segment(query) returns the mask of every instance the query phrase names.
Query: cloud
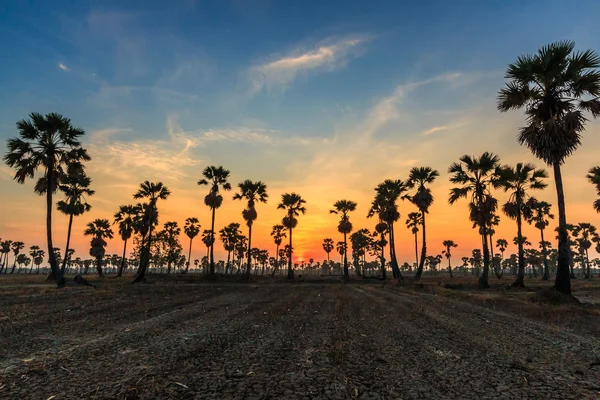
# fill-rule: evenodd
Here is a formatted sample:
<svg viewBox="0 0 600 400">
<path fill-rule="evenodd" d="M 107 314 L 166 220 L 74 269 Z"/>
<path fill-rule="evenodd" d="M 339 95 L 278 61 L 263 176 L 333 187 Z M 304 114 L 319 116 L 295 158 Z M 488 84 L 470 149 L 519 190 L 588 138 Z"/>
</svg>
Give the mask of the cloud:
<svg viewBox="0 0 600 400">
<path fill-rule="evenodd" d="M 70 71 L 70 70 L 65 64 L 61 63 L 60 63 L 56 66 L 60 69 L 64 71 Z"/>
<path fill-rule="evenodd" d="M 128 132 L 132 132 L 132 128 L 108 128 L 106 129 L 96 130 L 91 132 L 90 137 L 92 141 L 103 141 L 108 139 L 116 135 Z"/>
<path fill-rule="evenodd" d="M 310 71 L 330 71 L 345 65 L 350 58 L 361 56 L 366 43 L 371 39 L 369 37 L 349 37 L 336 41 L 328 40 L 323 42 L 311 50 L 305 51 L 297 50 L 286 56 L 254 66 L 248 71 L 249 89 L 250 95 L 255 95 L 265 89 L 269 91 L 277 89 L 285 90 L 300 74 Z"/>
<path fill-rule="evenodd" d="M 426 130 L 421 133 L 422 136 L 428 136 L 432 135 L 436 133 L 453 130 L 464 126 L 466 124 L 462 123 L 458 123 L 456 124 L 450 125 L 436 126 Z"/>
</svg>

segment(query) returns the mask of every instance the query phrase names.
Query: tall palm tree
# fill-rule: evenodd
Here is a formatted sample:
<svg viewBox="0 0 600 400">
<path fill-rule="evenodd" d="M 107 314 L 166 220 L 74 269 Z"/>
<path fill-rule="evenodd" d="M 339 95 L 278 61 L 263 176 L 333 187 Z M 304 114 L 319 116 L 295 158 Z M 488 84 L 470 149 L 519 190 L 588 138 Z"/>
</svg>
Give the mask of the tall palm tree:
<svg viewBox="0 0 600 400">
<path fill-rule="evenodd" d="M 192 245 L 193 239 L 199 234 L 201 227 L 199 221 L 196 217 L 188 217 L 185 222 L 184 231 L 190 240 L 188 258 L 186 266 L 185 273 L 187 273 L 189 269 L 191 261 L 191 257 Z"/>
<path fill-rule="evenodd" d="M 596 166 L 591 168 L 586 176 L 591 183 L 595 185 L 598 197 L 599 195 L 600 197 L 600 166 Z M 593 206 L 596 212 L 600 213 L 600 198 L 594 201 Z"/>
<path fill-rule="evenodd" d="M 400 215 L 398 210 L 397 201 L 400 197 L 407 189 L 406 185 L 400 180 L 393 180 L 387 179 L 375 188 L 376 194 L 374 201 L 373 201 L 367 217 L 371 217 L 377 214 L 381 220 L 387 224 L 388 230 L 390 253 L 390 261 L 394 279 L 403 279 L 401 272 L 398 265 L 395 246 L 394 222 L 399 221 Z"/>
<path fill-rule="evenodd" d="M 470 212 L 470 218 L 479 229 L 482 236 L 482 240 L 484 269 L 479 279 L 479 288 L 489 288 L 488 277 L 489 277 L 490 255 L 488 245 L 487 235 L 488 223 L 497 207 L 497 200 L 492 197 L 491 192 L 491 188 L 496 185 L 497 178 L 496 171 L 500 162 L 499 157 L 492 153 L 485 152 L 479 158 L 465 155 L 460 158 L 460 163 L 453 163 L 449 168 L 448 172 L 453 174 L 450 179 L 451 183 L 461 185 L 450 190 L 449 204 L 453 204 L 461 198 L 470 198 L 469 208 Z"/>
<path fill-rule="evenodd" d="M 306 212 L 306 207 L 303 205 L 307 202 L 298 194 L 294 193 L 286 193 L 282 194 L 281 201 L 276 208 L 286 210 L 286 216 L 282 219 L 282 223 L 289 232 L 289 244 L 288 267 L 288 279 L 294 279 L 294 275 L 292 267 L 293 263 L 293 253 L 292 238 L 293 230 L 297 225 L 298 221 L 296 217 L 302 214 L 303 216 Z"/>
<path fill-rule="evenodd" d="M 36 171 L 41 170 L 43 175 L 39 177 L 33 190 L 40 195 L 46 195 L 46 232 L 50 266 L 59 288 L 64 287 L 65 281 L 53 252 L 52 221 L 53 195 L 56 191 L 62 178 L 66 175 L 68 166 L 72 164 L 83 169 L 82 163 L 91 159 L 86 150 L 82 148 L 79 139 L 85 133 L 82 129 L 72 126 L 71 120 L 56 113 L 51 113 L 44 115 L 37 113 L 31 113 L 28 120 L 21 120 L 16 123 L 19 133 L 19 137 L 9 139 L 7 144 L 8 152 L 4 157 L 5 164 L 16 169 L 14 180 L 23 184 L 27 178 L 34 178 Z"/>
<path fill-rule="evenodd" d="M 118 232 L 124 243 L 123 247 L 123 251 L 120 264 L 117 275 L 117 277 L 122 276 L 126 261 L 126 256 L 127 242 L 131 237 L 134 231 L 136 217 L 141 211 L 141 205 L 123 205 L 119 207 L 119 211 L 114 216 L 114 220 L 113 224 L 118 224 Z"/>
<path fill-rule="evenodd" d="M 73 217 L 90 211 L 91 205 L 86 202 L 85 196 L 90 196 L 94 195 L 95 191 L 89 188 L 91 180 L 80 167 L 79 169 L 76 164 L 70 164 L 67 169 L 67 173 L 59 182 L 58 189 L 64 193 L 65 199 L 58 202 L 57 206 L 58 210 L 64 214 L 69 216 L 69 221 L 66 246 L 65 255 L 61 269 L 61 273 L 64 275 L 67 262 L 69 261 L 68 252 L 70 242 Z M 51 273 L 48 279 L 54 279 Z"/>
<path fill-rule="evenodd" d="M 342 233 L 344 238 L 344 243 L 346 243 L 346 249 L 347 247 L 347 236 L 352 230 L 352 224 L 349 219 L 349 213 L 356 210 L 357 203 L 353 201 L 347 200 L 340 200 L 334 203 L 334 208 L 330 210 L 330 213 L 335 214 L 340 214 L 341 218 L 338 227 L 338 232 Z M 344 270 L 344 279 L 347 280 L 349 279 L 349 273 L 348 268 L 347 255 L 345 251 L 343 260 Z"/>
<path fill-rule="evenodd" d="M 286 228 L 282 225 L 278 224 L 273 226 L 271 234 L 276 245 L 275 267 L 271 275 L 273 277 L 279 268 L 280 259 L 279 258 L 279 248 L 282 243 L 283 239 L 287 237 Z"/>
<path fill-rule="evenodd" d="M 327 255 L 327 267 L 329 272 L 330 266 L 330 255 L 331 251 L 333 251 L 335 247 L 333 239 L 329 238 L 325 238 L 323 241 L 322 246 Z"/>
<path fill-rule="evenodd" d="M 251 248 L 252 232 L 252 227 L 254 222 L 257 218 L 256 203 L 259 202 L 266 203 L 268 198 L 267 189 L 266 184 L 261 181 L 253 182 L 250 180 L 246 180 L 243 182 L 239 183 L 238 187 L 240 191 L 233 196 L 233 200 L 242 200 L 247 202 L 246 209 L 243 210 L 242 215 L 248 227 L 248 247 Z M 246 279 L 250 279 L 251 261 L 250 253 L 248 256 L 248 262 L 246 274 Z"/>
<path fill-rule="evenodd" d="M 543 280 L 549 280 L 549 275 L 548 254 L 547 243 L 544 238 L 544 230 L 549 224 L 549 219 L 554 219 L 554 216 L 551 212 L 551 204 L 544 201 L 539 201 L 531 196 L 527 201 L 525 208 L 529 211 L 525 215 L 526 222 L 531 225 L 533 225 L 540 230 L 543 262 L 544 267 Z"/>
<path fill-rule="evenodd" d="M 444 248 L 446 249 L 442 251 L 442 253 L 448 260 L 448 268 L 450 276 L 451 279 L 452 277 L 451 258 L 451 249 L 459 246 L 456 243 L 451 240 L 444 240 L 442 244 L 443 244 Z"/>
<path fill-rule="evenodd" d="M 241 233 L 239 229 L 241 225 L 238 223 L 231 223 L 219 231 L 221 241 L 222 241 L 224 249 L 226 250 L 228 254 L 225 272 L 227 274 L 230 266 L 231 256 L 231 252 L 235 250 L 237 244 L 240 238 Z"/>
<path fill-rule="evenodd" d="M 158 200 L 166 200 L 171 193 L 167 187 L 161 182 L 153 182 L 145 181 L 140 184 L 140 187 L 133 197 L 135 199 L 148 199 L 148 203 L 147 212 L 144 213 L 145 223 L 148 230 L 147 238 L 145 242 L 146 247 L 142 251 L 140 258 L 140 265 L 136 277 L 132 283 L 140 282 L 145 279 L 145 274 L 150 262 L 150 254 L 152 242 L 152 235 L 154 226 L 158 223 L 158 213 L 157 206 Z"/>
<path fill-rule="evenodd" d="M 415 280 L 419 280 L 422 274 L 425 259 L 427 255 L 426 238 L 426 220 L 425 216 L 427 213 L 434 200 L 433 196 L 430 189 L 426 185 L 433 183 L 439 175 L 439 172 L 429 167 L 413 167 L 410 171 L 409 178 L 406 184 L 409 189 L 417 189 L 414 194 L 406 196 L 413 204 L 415 204 L 421 213 L 422 237 L 422 242 L 421 259 L 415 276 Z"/>
<path fill-rule="evenodd" d="M 406 222 L 407 228 L 411 230 L 411 232 L 414 236 L 415 240 L 415 256 L 416 262 L 415 266 L 419 267 L 418 244 L 418 238 L 419 226 L 422 225 L 422 221 L 421 214 L 417 212 L 412 212 L 408 214 Z"/>
<path fill-rule="evenodd" d="M 529 214 L 530 210 L 526 206 L 529 196 L 530 190 L 541 190 L 547 187 L 547 184 L 541 180 L 549 177 L 544 169 L 537 169 L 531 164 L 517 163 L 515 167 L 508 166 L 508 165 L 498 168 L 498 173 L 499 179 L 497 183 L 504 191 L 509 193 L 509 199 L 503 206 L 503 212 L 509 217 L 517 221 L 518 253 L 518 260 L 519 266 L 516 280 L 512 286 L 524 287 L 525 258 L 522 240 L 522 221 L 524 214 Z"/>
<path fill-rule="evenodd" d="M 10 275 L 14 273 L 16 267 L 17 259 L 19 256 L 20 251 L 24 249 L 25 246 L 23 242 L 19 241 L 12 242 L 11 249 L 13 251 L 14 259 L 13 266 L 11 270 Z M 23 254 L 20 255 L 24 256 Z M 7 271 L 4 272 L 7 273 Z"/>
<path fill-rule="evenodd" d="M 556 290 L 566 294 L 571 294 L 569 266 L 570 260 L 566 228 L 567 224 L 561 166 L 565 161 L 581 144 L 581 135 L 585 129 L 586 115 L 588 111 L 595 119 L 600 113 L 600 57 L 592 50 L 574 52 L 575 45 L 574 41 L 560 41 L 542 47 L 536 54 L 519 56 L 515 63 L 509 65 L 505 77 L 508 81 L 498 94 L 498 108 L 502 113 L 514 109 L 525 109 L 527 125 L 520 129 L 518 140 L 529 148 L 535 156 L 553 167 L 558 204 L 559 227 L 558 262 L 555 284 Z"/>
<path fill-rule="evenodd" d="M 102 261 L 106 253 L 105 246 L 106 248 L 107 243 L 105 239 L 113 239 L 113 232 L 111 228 L 109 220 L 105 219 L 96 219 L 88 224 L 84 233 L 85 236 L 92 236 L 90 252 L 90 255 L 96 259 L 96 266 L 98 274 L 101 278 L 103 276 L 102 269 Z"/>
<path fill-rule="evenodd" d="M 205 197 L 204 203 L 212 210 L 211 227 L 211 231 L 214 235 L 215 229 L 215 217 L 216 209 L 222 205 L 223 197 L 220 193 L 220 189 L 226 191 L 231 190 L 231 184 L 227 180 L 230 174 L 230 171 L 225 169 L 221 166 L 217 167 L 213 166 L 208 166 L 203 170 L 202 175 L 205 177 L 197 182 L 201 186 L 205 185 L 210 186 L 209 192 Z M 210 277 L 214 277 L 215 272 L 214 253 L 214 237 L 210 247 L 210 261 L 209 271 Z"/>
</svg>

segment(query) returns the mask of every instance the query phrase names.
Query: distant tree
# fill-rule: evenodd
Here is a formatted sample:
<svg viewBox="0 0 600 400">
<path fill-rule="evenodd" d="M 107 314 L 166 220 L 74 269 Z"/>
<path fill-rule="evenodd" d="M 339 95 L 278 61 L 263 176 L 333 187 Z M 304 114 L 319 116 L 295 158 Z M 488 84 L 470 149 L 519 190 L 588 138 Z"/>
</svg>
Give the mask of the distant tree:
<svg viewBox="0 0 600 400">
<path fill-rule="evenodd" d="M 464 274 L 465 276 L 467 273 L 467 269 L 469 261 L 469 257 L 465 257 L 467 256 L 461 258 L 462 264 L 463 262 L 462 266 Z"/>
<path fill-rule="evenodd" d="M 551 212 L 551 204 L 544 201 L 539 201 L 532 197 L 527 200 L 525 208 L 527 211 L 525 215 L 525 218 L 528 224 L 533 225 L 540 230 L 543 262 L 544 267 L 543 280 L 549 280 L 550 273 L 549 272 L 547 243 L 544 238 L 544 230 L 549 224 L 549 220 L 554 219 L 554 215 Z"/>
<path fill-rule="evenodd" d="M 340 241 L 336 243 L 336 250 L 340 255 L 341 257 L 340 268 L 343 264 L 343 260 L 344 256 L 347 252 L 347 243 L 343 241 Z"/>
<path fill-rule="evenodd" d="M 12 242 L 11 249 L 13 251 L 14 259 L 13 267 L 12 268 L 10 274 L 13 274 L 15 270 L 19 255 L 20 255 L 20 251 L 24 249 L 25 246 L 23 242 L 19 241 Z M 22 261 L 19 263 L 21 264 L 24 262 Z M 22 257 L 21 260 L 25 260 Z M 4 272 L 7 273 L 7 271 Z"/>
<path fill-rule="evenodd" d="M 330 255 L 331 251 L 333 251 L 335 247 L 333 239 L 329 238 L 325 238 L 323 241 L 322 246 L 327 255 L 327 264 L 329 268 L 330 262 Z"/>
<path fill-rule="evenodd" d="M 592 246 L 592 242 L 594 238 L 598 236 L 596 227 L 588 223 L 580 223 L 575 226 L 574 236 L 576 237 L 575 241 L 580 253 L 582 256 L 582 263 L 585 279 L 591 279 L 590 265 L 589 254 L 589 250 Z"/>
<path fill-rule="evenodd" d="M 450 276 L 451 279 L 452 277 L 451 258 L 451 249 L 459 246 L 456 244 L 451 240 L 446 240 L 442 243 L 445 249 L 445 250 L 442 251 L 442 253 L 448 260 L 448 268 Z"/>
<path fill-rule="evenodd" d="M 102 261 L 106 253 L 105 246 L 106 248 L 107 243 L 105 239 L 113 239 L 113 232 L 110 226 L 110 222 L 106 219 L 96 219 L 88 224 L 84 234 L 86 236 L 92 236 L 90 252 L 89 254 L 96 259 L 96 266 L 98 274 L 101 278 L 103 276 L 102 267 Z"/>
<path fill-rule="evenodd" d="M 292 236 L 293 230 L 297 225 L 297 218 L 300 214 L 304 215 L 306 212 L 306 208 L 304 205 L 306 202 L 301 196 L 295 193 L 286 193 L 282 195 L 281 201 L 276 208 L 286 210 L 286 214 L 281 223 L 286 227 L 289 232 L 289 248 L 290 254 L 287 256 L 288 260 L 288 279 L 294 279 L 293 268 L 292 270 L 293 259 L 292 261 L 293 251 Z"/>
<path fill-rule="evenodd" d="M 10 240 L 6 240 L 1 242 L 0 243 L 0 252 L 2 255 L 0 258 L 0 272 L 1 274 L 5 267 L 6 269 L 7 271 L 8 269 L 8 264 L 9 260 L 8 259 L 11 248 L 13 242 Z"/>
<path fill-rule="evenodd" d="M 238 243 L 240 239 L 241 232 L 240 231 L 240 223 L 231 223 L 219 231 L 219 234 L 225 250 L 228 253 L 226 266 L 225 269 L 225 274 L 229 271 L 231 259 L 231 253 L 235 250 Z"/>
<path fill-rule="evenodd" d="M 118 224 L 118 232 L 124 243 L 123 247 L 123 251 L 119 268 L 117 273 L 117 277 L 121 277 L 126 263 L 126 256 L 127 242 L 133 234 L 135 227 L 135 221 L 136 217 L 142 210 L 142 205 L 123 205 L 119 207 L 119 211 L 114 216 L 114 220 L 113 224 Z"/>
<path fill-rule="evenodd" d="M 600 166 L 595 166 L 590 169 L 588 174 L 586 176 L 591 183 L 595 186 L 597 193 L 598 196 L 600 197 L 600 170 Z M 599 197 L 599 199 L 594 200 L 593 206 L 596 212 L 600 213 L 600 199 Z"/>
<path fill-rule="evenodd" d="M 278 224 L 273 226 L 271 233 L 273 239 L 276 246 L 276 250 L 275 265 L 273 270 L 271 276 L 274 276 L 277 271 L 278 271 L 280 262 L 279 257 L 279 248 L 282 243 L 283 239 L 287 237 L 286 228 L 282 225 Z"/>
<path fill-rule="evenodd" d="M 181 247 L 180 243 L 178 238 L 181 233 L 181 229 L 175 221 L 169 221 L 164 224 L 163 232 L 164 236 L 164 240 L 167 247 L 167 273 L 170 273 L 172 264 L 176 262 L 180 255 Z"/>
<path fill-rule="evenodd" d="M 407 228 L 411 230 L 411 232 L 414 236 L 415 242 L 415 255 L 417 269 L 419 264 L 418 247 L 418 236 L 419 228 L 422 224 L 421 214 L 417 212 L 410 212 L 406 221 Z"/>
<path fill-rule="evenodd" d="M 349 219 L 349 213 L 356 210 L 357 203 L 353 201 L 347 200 L 340 200 L 334 203 L 334 208 L 330 210 L 330 213 L 340 215 L 340 221 L 338 225 L 338 232 L 342 233 L 344 239 L 345 247 L 347 250 L 347 235 L 353 230 L 352 224 Z M 349 278 L 347 256 L 346 251 L 343 256 L 344 274 L 344 279 L 348 280 Z"/>
<path fill-rule="evenodd" d="M 184 231 L 186 235 L 190 240 L 188 256 L 185 271 L 184 273 L 187 273 L 189 269 L 191 261 L 191 256 L 193 239 L 200 233 L 201 226 L 200 226 L 198 218 L 192 217 L 188 217 L 185 222 Z"/>
</svg>

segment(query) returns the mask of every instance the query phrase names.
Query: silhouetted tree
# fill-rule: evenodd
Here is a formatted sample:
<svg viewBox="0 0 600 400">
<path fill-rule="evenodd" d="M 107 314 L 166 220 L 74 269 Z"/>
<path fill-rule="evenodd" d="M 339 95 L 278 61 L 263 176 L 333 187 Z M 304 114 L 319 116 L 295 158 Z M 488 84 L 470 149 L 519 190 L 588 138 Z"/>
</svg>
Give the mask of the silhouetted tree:
<svg viewBox="0 0 600 400">
<path fill-rule="evenodd" d="M 349 219 L 349 213 L 356 210 L 357 203 L 349 200 L 340 200 L 334 203 L 334 208 L 330 210 L 330 213 L 340 215 L 340 221 L 338 225 L 338 232 L 342 233 L 344 238 L 345 247 L 347 250 L 347 235 L 353 230 L 352 224 Z M 349 279 L 347 256 L 346 251 L 343 257 L 344 277 L 345 281 Z"/>
<path fill-rule="evenodd" d="M 118 224 L 118 231 L 124 243 L 123 247 L 123 251 L 120 264 L 117 275 L 118 277 L 122 276 L 126 261 L 126 256 L 127 242 L 131 237 L 133 235 L 136 216 L 142 211 L 142 205 L 123 205 L 119 207 L 119 211 L 114 216 L 114 220 L 113 224 Z"/>
<path fill-rule="evenodd" d="M 442 243 L 444 247 L 446 249 L 442 251 L 442 253 L 448 260 L 448 271 L 449 269 L 450 278 L 452 278 L 451 257 L 451 249 L 459 246 L 456 244 L 451 240 L 446 240 Z"/>
<path fill-rule="evenodd" d="M 88 224 L 84 234 L 86 236 L 92 236 L 90 252 L 89 254 L 96 259 L 96 266 L 98 274 L 101 278 L 103 276 L 102 267 L 102 261 L 106 252 L 105 248 L 107 244 L 106 239 L 113 239 L 113 232 L 110 226 L 109 220 L 105 219 L 96 219 Z"/>
<path fill-rule="evenodd" d="M 194 217 L 188 217 L 185 222 L 184 231 L 187 236 L 190 240 L 188 256 L 186 266 L 185 273 L 187 273 L 189 269 L 191 261 L 191 256 L 193 239 L 199 234 L 201 227 L 198 218 Z"/>
<path fill-rule="evenodd" d="M 292 267 L 293 246 L 292 237 L 293 230 L 297 225 L 298 221 L 296 217 L 302 214 L 303 216 L 306 212 L 306 208 L 304 205 L 306 202 L 301 196 L 295 193 L 286 193 L 282 195 L 281 201 L 276 208 L 286 210 L 286 214 L 281 223 L 286 227 L 289 232 L 289 255 L 287 255 L 288 261 L 288 279 L 294 279 L 294 275 Z"/>
</svg>

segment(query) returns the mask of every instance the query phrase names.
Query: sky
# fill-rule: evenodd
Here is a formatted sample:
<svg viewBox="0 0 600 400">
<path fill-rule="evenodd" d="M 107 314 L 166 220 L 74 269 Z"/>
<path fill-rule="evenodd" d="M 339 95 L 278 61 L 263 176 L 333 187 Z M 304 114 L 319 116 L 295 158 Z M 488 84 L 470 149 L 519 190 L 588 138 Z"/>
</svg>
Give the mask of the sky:
<svg viewBox="0 0 600 400">
<path fill-rule="evenodd" d="M 272 226 L 280 222 L 284 212 L 276 208 L 282 193 L 296 191 L 306 200 L 307 214 L 301 217 L 293 236 L 296 261 L 326 259 L 320 244 L 325 237 L 341 240 L 335 215 L 328 214 L 335 200 L 350 199 L 359 203 L 351 218 L 355 228 L 373 229 L 376 221 L 365 218 L 376 186 L 385 179 L 406 179 L 411 166 L 431 166 L 441 173 L 431 187 L 436 200 L 428 217 L 428 246 L 430 254 L 441 254 L 443 240 L 452 239 L 460 246 L 453 251 L 456 258 L 469 254 L 481 241 L 468 221 L 466 200 L 448 206 L 448 166 L 464 154 L 479 155 L 485 151 L 496 152 L 504 163 L 529 162 L 546 167 L 517 142 L 517 129 L 525 123 L 522 112 L 499 113 L 496 108 L 496 95 L 503 85 L 505 68 L 521 54 L 534 52 L 543 45 L 562 39 L 574 39 L 577 49 L 600 49 L 597 21 L 600 2 L 580 0 L 576 7 L 564 1 L 296 1 L 242 0 L 220 1 L 141 1 L 5 0 L 0 6 L 0 53 L 4 54 L 0 70 L 0 153 L 6 153 L 6 140 L 18 134 L 14 123 L 32 112 L 59 112 L 86 131 L 83 144 L 93 158 L 86 168 L 97 194 L 90 199 L 92 211 L 74 219 L 72 240 L 77 256 L 87 257 L 90 240 L 82 235 L 86 223 L 96 218 L 112 219 L 119 205 L 133 203 L 132 195 L 143 180 L 161 181 L 173 192 L 167 201 L 159 202 L 160 222 L 177 221 L 181 227 L 187 217 L 199 217 L 203 229 L 210 229 L 210 210 L 202 203 L 208 188 L 196 185 L 206 165 L 222 165 L 230 170 L 233 188 L 216 214 L 216 228 L 241 221 L 242 202 L 231 200 L 238 183 L 246 179 L 265 181 L 270 202 L 258 205 L 258 216 L 253 233 L 253 244 L 274 254 L 275 247 L 269 235 Z M 14 173 L 4 164 L 0 165 L 0 237 L 45 246 L 45 199 L 34 194 L 32 181 L 22 186 L 12 180 Z M 596 191 L 584 178 L 589 168 L 599 163 L 600 123 L 591 120 L 584 135 L 583 145 L 563 166 L 568 222 L 590 222 L 600 226 L 600 217 L 591 210 Z M 400 262 L 414 260 L 414 238 L 402 223 L 416 207 L 402 201 L 396 239 Z M 54 244 L 64 249 L 68 218 L 54 212 Z M 503 217 L 496 237 L 511 240 L 516 234 L 516 223 Z M 548 178 L 549 188 L 535 196 L 556 204 L 554 181 Z M 118 237 L 109 242 L 108 251 L 119 254 L 123 244 Z M 191 258 L 201 258 L 207 251 L 198 239 Z M 525 236 L 539 242 L 539 232 L 527 225 Z M 215 245 L 216 257 L 225 256 L 220 243 Z M 187 255 L 187 238 L 181 237 Z M 501 202 L 507 195 L 496 193 Z"/>
</svg>

